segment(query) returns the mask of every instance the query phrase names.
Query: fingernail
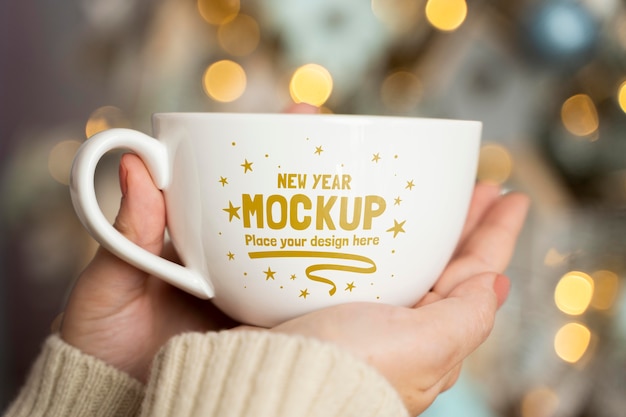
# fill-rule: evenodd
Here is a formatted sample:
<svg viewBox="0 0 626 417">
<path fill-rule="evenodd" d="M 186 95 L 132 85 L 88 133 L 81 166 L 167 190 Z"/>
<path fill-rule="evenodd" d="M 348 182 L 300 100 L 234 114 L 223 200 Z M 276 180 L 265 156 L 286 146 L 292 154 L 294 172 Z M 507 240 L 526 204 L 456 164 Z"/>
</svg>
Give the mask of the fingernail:
<svg viewBox="0 0 626 417">
<path fill-rule="evenodd" d="M 122 159 L 122 161 L 120 161 L 119 170 L 119 179 L 120 187 L 123 199 L 126 196 L 128 188 L 127 181 L 128 171 L 124 164 Z"/>
<path fill-rule="evenodd" d="M 508 296 L 510 289 L 510 282 L 509 278 L 502 274 L 498 274 L 495 279 L 493 285 L 493 289 L 496 294 L 498 302 L 498 307 L 501 307 L 506 300 Z"/>
</svg>

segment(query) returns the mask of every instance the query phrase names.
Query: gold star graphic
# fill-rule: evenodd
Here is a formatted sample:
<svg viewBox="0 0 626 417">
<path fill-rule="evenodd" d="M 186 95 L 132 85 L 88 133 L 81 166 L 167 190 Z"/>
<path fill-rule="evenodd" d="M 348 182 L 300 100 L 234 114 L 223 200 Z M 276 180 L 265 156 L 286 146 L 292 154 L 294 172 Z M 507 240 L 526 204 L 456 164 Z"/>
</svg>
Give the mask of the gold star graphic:
<svg viewBox="0 0 626 417">
<path fill-rule="evenodd" d="M 354 281 L 349 283 L 348 282 L 346 289 L 345 287 L 345 291 L 350 291 L 351 293 L 354 288 L 355 288 Z"/>
<path fill-rule="evenodd" d="M 238 213 L 238 209 L 239 211 L 240 207 L 234 207 L 231 201 L 229 201 L 229 206 L 228 208 L 224 208 L 223 211 L 227 211 L 225 212 L 229 213 L 229 222 L 231 222 L 234 216 L 235 217 L 239 219 L 240 219 L 240 217 Z"/>
<path fill-rule="evenodd" d="M 235 255 L 233 253 L 229 251 L 227 255 L 229 260 L 234 260 Z"/>
<path fill-rule="evenodd" d="M 322 146 L 318 146 L 317 148 L 316 146 L 316 149 L 314 153 L 320 155 L 323 151 Z"/>
<path fill-rule="evenodd" d="M 272 271 L 270 267 L 268 267 L 267 271 L 263 271 L 266 275 L 266 281 L 270 279 L 275 280 L 274 274 L 277 272 L 273 271 Z"/>
<path fill-rule="evenodd" d="M 394 205 L 400 205 L 402 201 L 400 197 L 398 195 L 398 197 L 394 199 Z"/>
<path fill-rule="evenodd" d="M 296 278 L 296 274 L 292 274 L 290 277 L 291 280 L 295 280 Z"/>
<path fill-rule="evenodd" d="M 308 291 L 308 289 L 303 289 L 305 290 L 301 290 L 300 293 L 299 298 L 301 297 L 305 299 L 306 299 L 307 296 L 311 294 Z"/>
<path fill-rule="evenodd" d="M 378 162 L 381 158 L 379 154 L 380 153 L 375 153 L 377 154 L 373 154 L 373 158 L 372 161 L 376 163 L 378 163 Z"/>
<path fill-rule="evenodd" d="M 413 181 L 415 180 L 409 180 L 411 181 L 407 181 L 407 184 L 405 188 L 411 190 L 412 190 L 412 189 L 415 185 Z"/>
<path fill-rule="evenodd" d="M 252 168 L 252 166 L 253 162 L 249 162 L 246 158 L 244 163 L 239 166 L 242 166 L 244 169 L 244 173 L 246 173 L 249 171 L 253 171 Z"/>
<path fill-rule="evenodd" d="M 223 186 L 227 185 L 228 183 L 227 178 L 225 177 L 220 176 L 220 180 L 219 181 L 222 185 Z"/>
<path fill-rule="evenodd" d="M 403 226 L 406 222 L 406 220 L 401 222 L 402 223 L 398 223 L 398 221 L 394 219 L 394 226 L 387 230 L 385 231 L 389 232 L 393 232 L 394 234 L 393 236 L 395 239 L 399 232 L 406 233 L 404 229 L 403 230 Z"/>
</svg>

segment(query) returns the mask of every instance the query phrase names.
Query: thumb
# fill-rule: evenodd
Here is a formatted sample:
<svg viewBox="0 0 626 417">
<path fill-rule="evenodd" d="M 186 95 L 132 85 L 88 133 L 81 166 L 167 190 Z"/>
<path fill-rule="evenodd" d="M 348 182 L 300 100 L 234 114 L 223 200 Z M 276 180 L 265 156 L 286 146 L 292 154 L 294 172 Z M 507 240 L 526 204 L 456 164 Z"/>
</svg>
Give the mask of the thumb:
<svg viewBox="0 0 626 417">
<path fill-rule="evenodd" d="M 121 158 L 119 174 L 122 198 L 119 212 L 114 223 L 114 227 L 130 240 L 150 252 L 157 254 L 162 250 L 165 225 L 165 208 L 163 196 L 160 190 L 155 186 L 147 169 L 139 157 L 133 154 L 126 154 Z"/>
<path fill-rule="evenodd" d="M 124 154 L 121 160 L 119 173 L 122 197 L 119 211 L 114 224 L 115 228 L 132 242 L 149 251 L 156 254 L 160 253 L 163 247 L 165 224 L 165 206 L 162 193 L 154 184 L 148 171 L 139 157 L 133 154 Z M 134 289 L 139 290 L 143 288 L 147 274 L 137 269 L 101 247 L 90 264 L 83 273 L 75 290 L 86 291 L 90 293 L 100 292 L 99 300 L 108 300 L 107 294 L 123 303 L 125 296 L 131 296 L 130 292 Z"/>
<path fill-rule="evenodd" d="M 112 317 L 129 306 L 132 301 L 146 293 L 148 274 L 133 267 L 101 247 L 91 262 L 83 272 L 76 283 L 69 298 L 60 326 L 55 326 L 55 330 L 59 330 L 64 340 L 88 353 L 93 352 L 92 336 L 97 334 L 104 335 L 111 333 L 111 322 L 102 318 Z M 123 195 L 115 226 L 128 239 L 147 250 L 157 254 L 162 250 L 165 225 L 165 204 L 161 193 L 155 186 L 141 159 L 134 155 L 128 154 L 123 156 L 120 165 L 120 183 Z"/>
</svg>

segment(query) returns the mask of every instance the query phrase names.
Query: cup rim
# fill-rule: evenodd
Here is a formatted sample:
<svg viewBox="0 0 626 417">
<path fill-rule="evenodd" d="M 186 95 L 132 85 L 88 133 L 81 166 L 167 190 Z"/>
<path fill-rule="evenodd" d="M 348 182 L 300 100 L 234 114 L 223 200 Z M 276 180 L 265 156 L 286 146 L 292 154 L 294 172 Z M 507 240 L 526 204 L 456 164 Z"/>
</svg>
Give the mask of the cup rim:
<svg viewBox="0 0 626 417">
<path fill-rule="evenodd" d="M 373 122 L 425 123 L 436 123 L 474 125 L 482 126 L 483 122 L 479 120 L 423 116 L 388 115 L 370 114 L 312 114 L 290 113 L 250 112 L 202 112 L 194 111 L 192 112 L 158 112 L 152 113 L 152 119 L 188 118 L 192 119 L 212 117 L 225 118 L 243 118 L 282 119 L 294 119 L 298 118 L 309 119 L 313 118 L 337 121 L 356 122 L 360 121 Z"/>
</svg>

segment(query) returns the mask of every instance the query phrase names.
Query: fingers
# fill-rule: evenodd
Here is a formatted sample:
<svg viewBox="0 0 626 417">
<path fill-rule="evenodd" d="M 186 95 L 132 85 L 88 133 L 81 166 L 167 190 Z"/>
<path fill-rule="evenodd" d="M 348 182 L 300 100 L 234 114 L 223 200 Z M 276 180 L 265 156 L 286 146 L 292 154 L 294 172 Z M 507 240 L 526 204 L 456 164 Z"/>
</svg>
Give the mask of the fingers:
<svg viewBox="0 0 626 417">
<path fill-rule="evenodd" d="M 495 288 L 500 285 L 498 273 L 483 273 L 465 280 L 445 298 L 437 299 L 437 294 L 432 295 L 431 302 L 418 308 L 402 310 L 400 315 L 395 316 L 395 320 L 388 323 L 387 329 L 396 330 L 395 339 L 399 339 L 406 352 L 411 352 L 405 361 L 389 358 L 387 369 L 391 369 L 391 377 L 387 374 L 393 385 L 397 387 L 412 415 L 417 415 L 433 401 L 437 395 L 451 387 L 457 379 L 463 362 L 472 352 L 486 340 L 493 327 L 499 301 Z M 411 376 L 409 381 L 401 377 Z M 397 329 L 405 331 L 399 333 Z"/>
<path fill-rule="evenodd" d="M 440 294 L 434 291 L 429 291 L 426 295 L 419 300 L 418 303 L 413 306 L 413 308 L 419 308 L 432 303 L 439 301 L 443 298 Z"/>
<path fill-rule="evenodd" d="M 529 206 L 529 198 L 521 193 L 512 193 L 501 197 L 492 204 L 475 227 L 468 235 L 460 248 L 432 290 L 444 297 L 466 278 L 484 272 L 489 271 L 501 273 L 506 269 L 514 250 L 516 242 L 524 222 Z"/>
<path fill-rule="evenodd" d="M 491 206 L 499 197 L 501 190 L 499 186 L 491 183 L 482 182 L 475 185 L 467 217 L 459 242 L 457 249 L 461 247 L 467 237 L 474 229 L 478 225 L 480 221 Z"/>
<path fill-rule="evenodd" d="M 482 273 L 466 280 L 453 289 L 446 298 L 422 308 L 420 313 L 432 315 L 433 331 L 433 337 L 447 340 L 450 347 L 459 350 L 453 356 L 447 359 L 451 364 L 461 361 L 487 338 L 493 326 L 498 306 L 498 298 L 495 289 L 500 283 L 501 275 L 494 273 Z M 434 347 L 439 345 L 435 342 Z"/>
<path fill-rule="evenodd" d="M 482 261 L 481 269 L 501 272 L 506 266 L 510 259 L 529 207 L 529 200 L 527 196 L 518 193 L 514 193 L 505 196 L 492 206 L 481 222 L 467 238 L 459 253 L 459 257 L 469 257 Z M 470 274 L 480 272 L 471 270 Z"/>
<path fill-rule="evenodd" d="M 492 330 L 494 323 L 499 301 L 496 289 L 501 284 L 499 275 L 494 273 L 483 273 L 466 280 L 451 292 L 446 298 L 411 311 L 419 327 L 419 338 L 415 341 L 417 353 L 431 359 L 428 361 L 429 369 L 426 373 L 430 382 L 427 386 L 434 385 L 458 365 L 479 346 L 484 342 Z"/>
<path fill-rule="evenodd" d="M 510 280 L 505 276 L 500 274 L 496 278 L 494 285 L 494 289 L 497 299 L 497 303 L 499 309 L 502 306 L 508 297 L 510 290 Z M 438 301 L 442 300 L 444 297 L 440 294 L 434 291 L 430 291 L 412 307 L 415 308 L 420 308 Z"/>
<path fill-rule="evenodd" d="M 320 109 L 318 107 L 305 103 L 294 103 L 286 109 L 286 113 L 309 114 L 318 114 L 320 113 Z"/>
<path fill-rule="evenodd" d="M 457 364 L 432 386 L 425 389 L 418 395 L 414 395 L 415 398 L 420 400 L 407 404 L 411 415 L 416 416 L 420 415 L 421 413 L 433 403 L 440 394 L 450 389 L 457 381 L 460 375 L 462 364 Z"/>
</svg>

